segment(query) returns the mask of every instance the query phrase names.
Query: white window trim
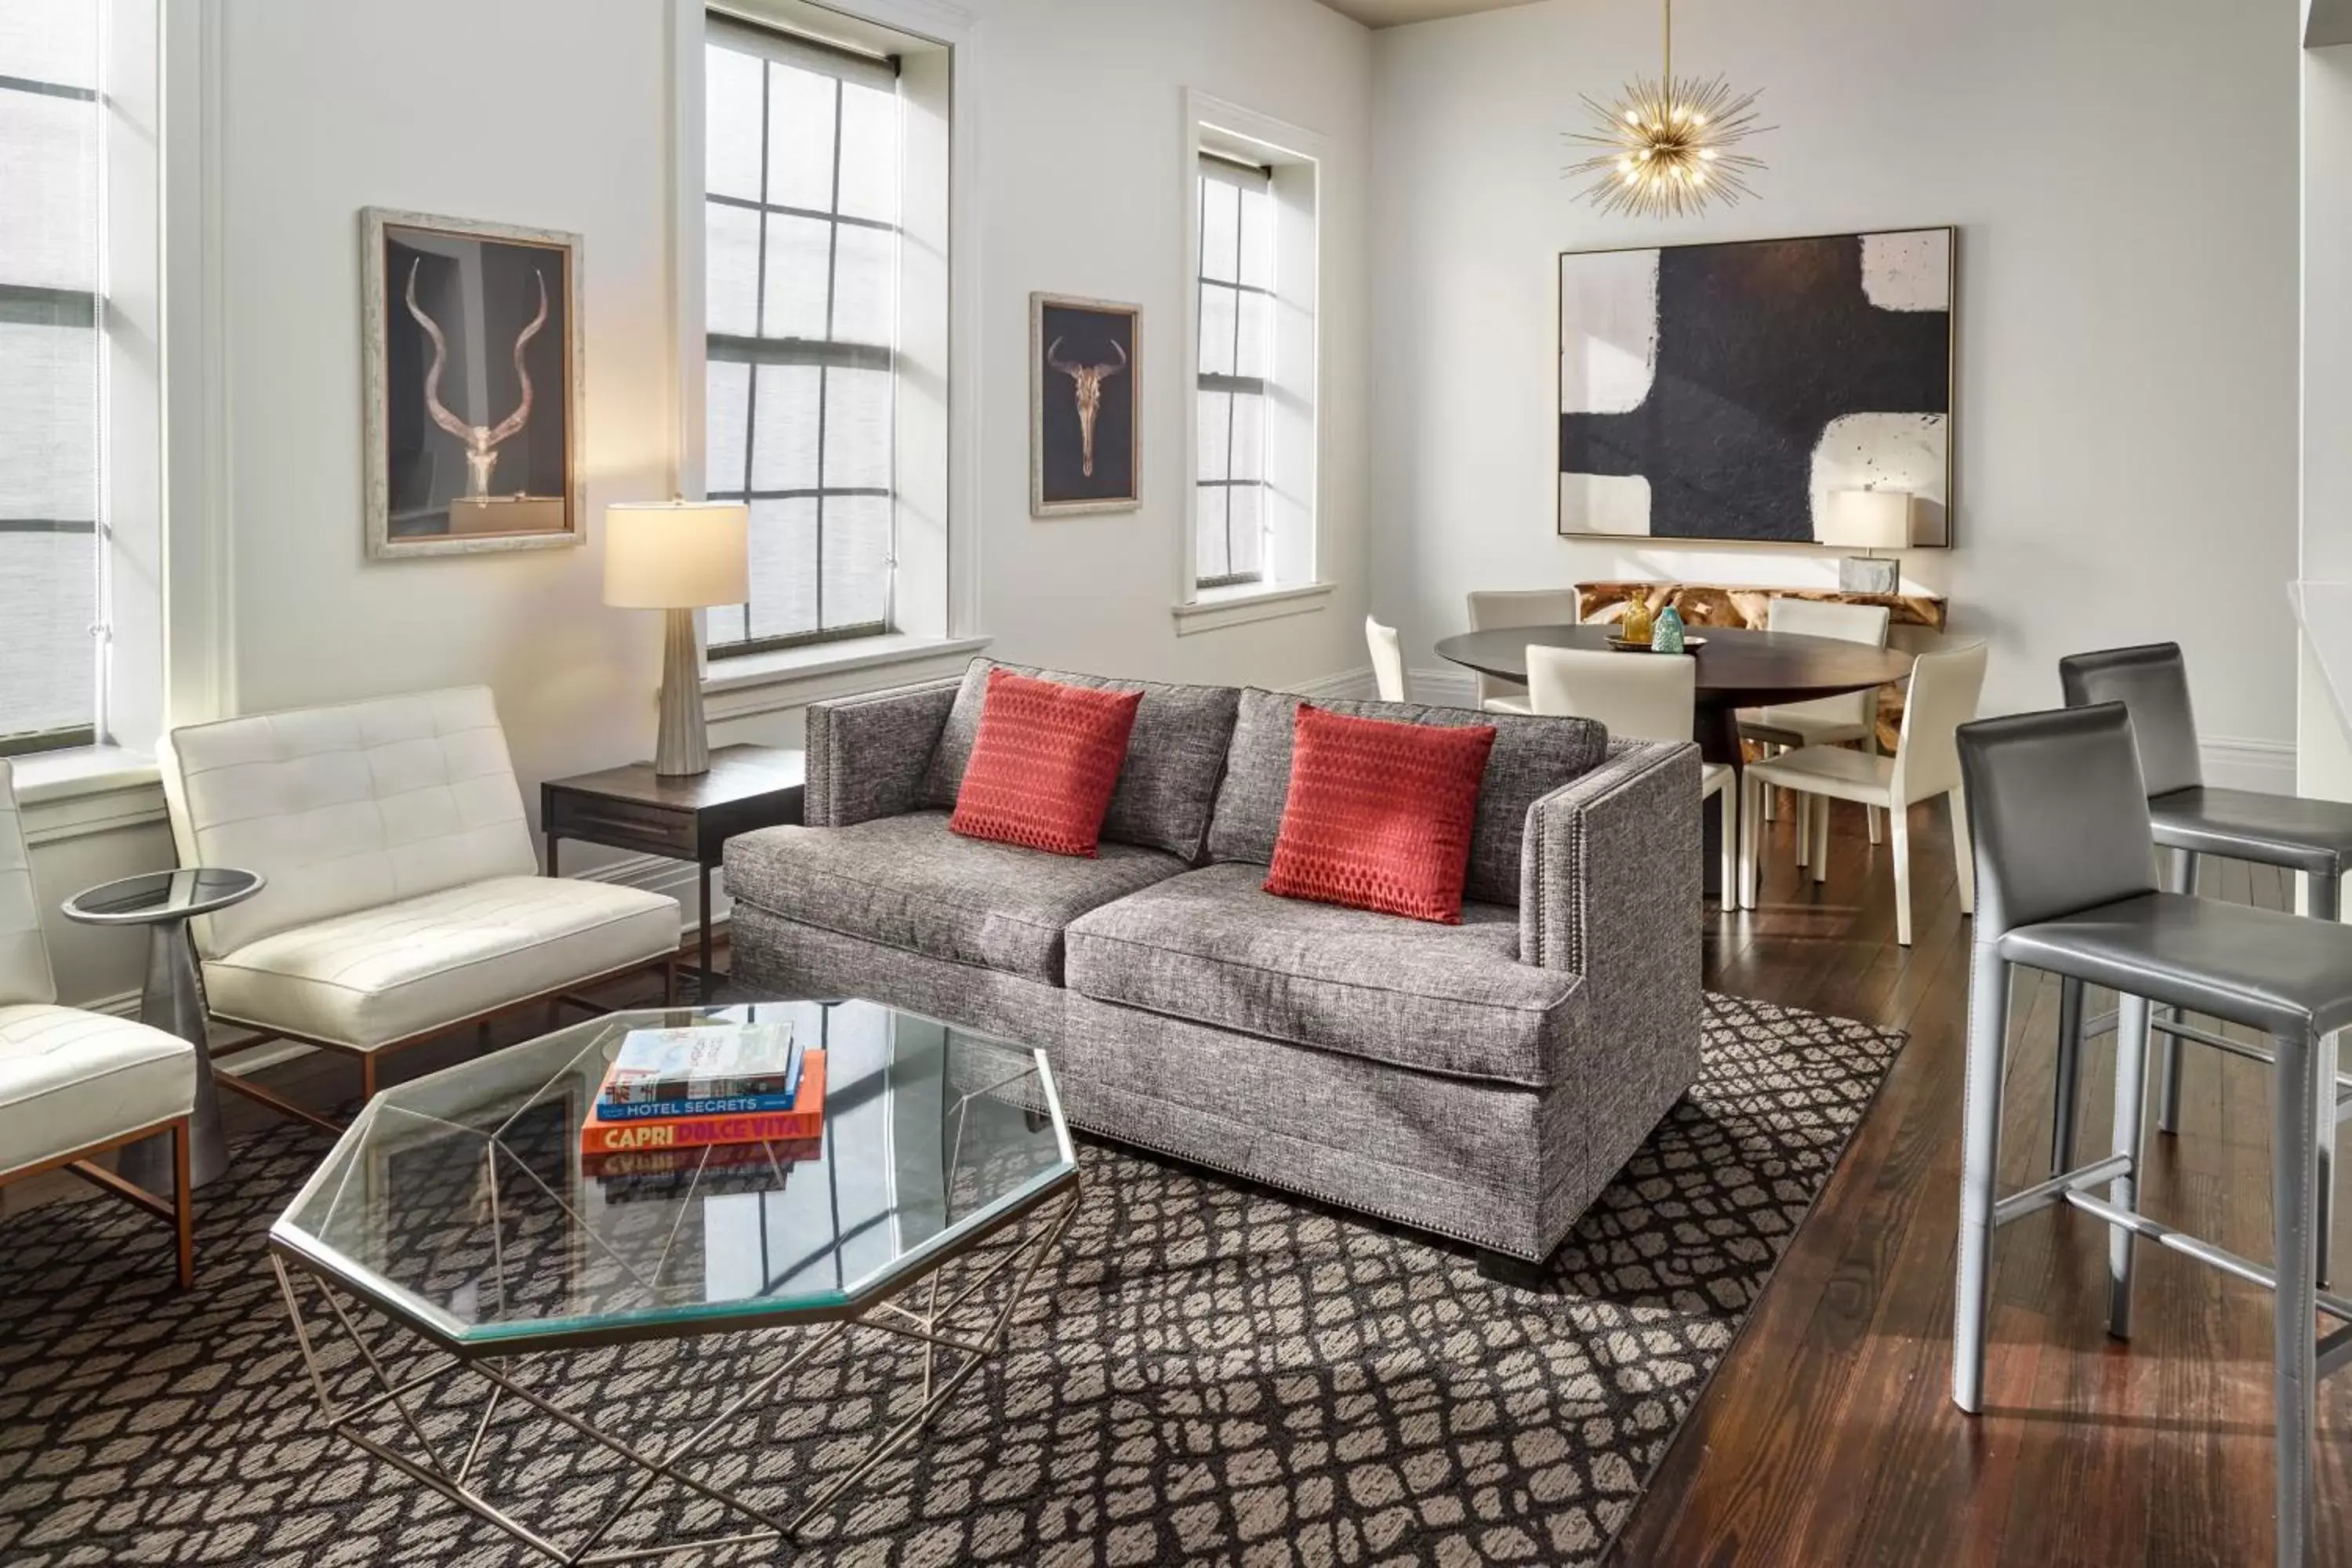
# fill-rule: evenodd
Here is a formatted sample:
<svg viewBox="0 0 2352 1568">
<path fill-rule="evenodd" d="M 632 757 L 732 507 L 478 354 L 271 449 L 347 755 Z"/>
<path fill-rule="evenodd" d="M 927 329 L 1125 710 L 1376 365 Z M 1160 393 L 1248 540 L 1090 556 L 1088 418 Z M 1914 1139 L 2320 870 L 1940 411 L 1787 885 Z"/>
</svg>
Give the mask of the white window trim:
<svg viewBox="0 0 2352 1568">
<path fill-rule="evenodd" d="M 1199 591 L 1194 600 L 1173 606 L 1177 636 L 1183 637 L 1266 620 L 1322 611 L 1337 584 L 1318 579 L 1306 584 L 1248 584 Z"/>
<path fill-rule="evenodd" d="M 946 484 L 950 519 L 946 549 L 944 604 L 931 613 L 929 628 L 703 661 L 708 716 L 715 723 L 919 679 L 926 663 L 961 663 L 988 641 L 982 634 L 979 440 L 982 280 L 977 239 L 978 143 L 982 57 L 977 16 L 950 0 L 824 0 L 833 11 L 944 46 L 952 51 L 953 87 L 950 112 L 949 426 Z M 707 5 L 700 0 L 669 0 L 671 72 L 670 277 L 672 296 L 673 489 L 699 497 L 704 484 L 706 331 L 701 215 L 704 201 L 702 58 Z M 759 0 L 727 0 L 719 8 L 757 22 L 764 16 Z"/>
<path fill-rule="evenodd" d="M 729 658 L 708 664 L 703 685 L 708 720 L 712 724 L 802 707 L 805 704 L 961 672 L 971 658 L 984 651 L 992 640 L 987 637 L 932 637 L 892 635 L 832 641 Z"/>
<path fill-rule="evenodd" d="M 1199 588 L 1195 574 L 1199 522 L 1198 487 L 1188 482 L 1175 566 L 1176 594 L 1171 611 L 1179 637 L 1322 610 L 1334 587 L 1321 574 L 1328 558 L 1321 500 L 1326 429 L 1322 397 L 1327 383 L 1327 338 L 1323 330 L 1321 227 L 1327 195 L 1322 184 L 1329 168 L 1328 139 L 1318 133 L 1263 114 L 1196 89 L 1185 89 L 1181 198 L 1187 214 L 1186 255 L 1198 257 L 1202 219 L 1197 191 L 1205 126 L 1315 163 L 1317 171 L 1317 253 L 1311 264 L 1317 282 L 1314 364 L 1316 426 L 1309 512 L 1314 575 L 1307 582 L 1253 584 L 1210 589 Z M 1186 289 L 1181 329 L 1188 363 L 1196 364 L 1199 337 L 1199 289 Z M 1189 477 L 1198 455 L 1198 398 L 1185 398 L 1183 461 Z"/>
</svg>

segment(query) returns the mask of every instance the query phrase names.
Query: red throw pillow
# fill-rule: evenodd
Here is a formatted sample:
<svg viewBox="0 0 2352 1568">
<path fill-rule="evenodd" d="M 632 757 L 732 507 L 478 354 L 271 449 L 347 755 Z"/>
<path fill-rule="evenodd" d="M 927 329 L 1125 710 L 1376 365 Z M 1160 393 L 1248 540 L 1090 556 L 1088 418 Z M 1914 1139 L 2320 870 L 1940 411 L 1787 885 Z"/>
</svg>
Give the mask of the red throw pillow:
<svg viewBox="0 0 2352 1568">
<path fill-rule="evenodd" d="M 1265 889 L 1270 893 L 1453 924 L 1461 924 L 1462 898 L 1481 783 L 1496 731 L 1492 725 L 1443 727 L 1339 715 L 1302 703 L 1297 711 L 1289 790 Z"/>
<path fill-rule="evenodd" d="M 958 834 L 1072 856 L 1097 858 L 1099 831 L 1119 774 L 1142 692 L 1084 688 L 1034 679 L 999 668 L 990 671 L 976 739 L 948 826 Z"/>
</svg>

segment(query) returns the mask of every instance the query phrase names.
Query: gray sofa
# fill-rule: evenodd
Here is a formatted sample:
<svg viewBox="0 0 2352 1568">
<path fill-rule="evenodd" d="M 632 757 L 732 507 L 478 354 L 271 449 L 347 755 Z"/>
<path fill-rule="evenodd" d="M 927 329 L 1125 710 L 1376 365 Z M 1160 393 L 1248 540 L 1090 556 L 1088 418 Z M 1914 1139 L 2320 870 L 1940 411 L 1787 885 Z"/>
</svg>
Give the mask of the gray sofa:
<svg viewBox="0 0 2352 1568">
<path fill-rule="evenodd" d="M 1693 745 L 1616 742 L 1590 721 L 1358 701 L 1318 703 L 1341 712 L 1430 723 L 1496 725 L 1470 858 L 1463 923 L 1457 928 L 1273 897 L 1261 889 L 1286 795 L 1296 696 L 1029 671 L 1050 679 L 1145 691 L 1096 861 L 952 836 L 945 825 L 975 735 L 987 668 L 977 659 L 964 677 L 810 708 L 805 826 L 751 832 L 726 846 L 735 973 L 748 985 L 787 994 L 859 994 L 1047 1049 L 1070 1121 L 1104 1136 L 1473 1244 L 1489 1272 L 1518 1278 L 1546 1258 L 1697 1074 L 1701 1026 L 1699 762 Z"/>
</svg>

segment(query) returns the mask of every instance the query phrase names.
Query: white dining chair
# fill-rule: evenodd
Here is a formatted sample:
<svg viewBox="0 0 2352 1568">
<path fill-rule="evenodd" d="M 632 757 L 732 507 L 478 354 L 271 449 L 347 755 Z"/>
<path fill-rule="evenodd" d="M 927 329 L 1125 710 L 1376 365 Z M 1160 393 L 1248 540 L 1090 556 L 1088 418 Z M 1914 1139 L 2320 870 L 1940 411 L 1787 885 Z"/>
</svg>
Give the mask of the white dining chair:
<svg viewBox="0 0 2352 1568">
<path fill-rule="evenodd" d="M 1908 806 L 1941 795 L 1948 798 L 1961 910 L 1973 912 L 1973 873 L 1955 738 L 1958 727 L 1974 718 L 1987 666 L 1984 643 L 1919 656 L 1913 667 L 1896 749 L 1892 758 L 1831 745 L 1811 745 L 1748 765 L 1745 772 L 1739 866 L 1743 904 L 1755 907 L 1763 797 L 1775 785 L 1817 799 L 1807 817 L 1811 834 L 1811 868 L 1816 883 L 1826 878 L 1828 802 L 1842 799 L 1887 810 L 1894 867 L 1898 944 L 1912 945 Z"/>
<path fill-rule="evenodd" d="M 1804 702 L 1739 710 L 1740 737 L 1762 743 L 1769 755 L 1806 746 L 1862 742 L 1866 752 L 1877 753 L 1878 692 L 1874 689 Z M 1891 613 L 1887 607 L 1774 595 L 1767 604 L 1767 630 L 1843 640 L 1885 648 L 1888 644 Z M 1808 862 L 1811 840 L 1809 808 L 1801 796 L 1796 838 L 1798 865 Z M 1867 813 L 1871 843 L 1882 842 L 1882 820 L 1874 808 Z M 1774 820 L 1772 798 L 1767 795 L 1765 821 Z"/>
<path fill-rule="evenodd" d="M 1653 741 L 1689 741 L 1694 737 L 1696 662 L 1693 658 L 1529 646 L 1528 652 L 1532 712 L 1588 718 L 1602 724 L 1612 737 Z M 1733 794 L 1734 770 L 1726 763 L 1701 763 L 1701 797 L 1717 799 L 1721 837 L 1720 906 L 1727 914 L 1738 908 L 1741 895 L 1737 854 L 1739 835 Z"/>
<path fill-rule="evenodd" d="M 1410 702 L 1410 687 L 1403 662 L 1399 634 L 1394 626 L 1385 626 L 1368 615 L 1365 623 L 1365 630 L 1379 695 L 1381 701 Z"/>
<path fill-rule="evenodd" d="M 1467 595 L 1470 626 L 1475 631 L 1539 626 L 1574 625 L 1579 621 L 1579 596 L 1575 588 L 1534 590 L 1475 591 Z M 1526 713 L 1532 711 L 1526 686 L 1481 673 L 1477 678 L 1479 705 L 1488 711 Z"/>
</svg>

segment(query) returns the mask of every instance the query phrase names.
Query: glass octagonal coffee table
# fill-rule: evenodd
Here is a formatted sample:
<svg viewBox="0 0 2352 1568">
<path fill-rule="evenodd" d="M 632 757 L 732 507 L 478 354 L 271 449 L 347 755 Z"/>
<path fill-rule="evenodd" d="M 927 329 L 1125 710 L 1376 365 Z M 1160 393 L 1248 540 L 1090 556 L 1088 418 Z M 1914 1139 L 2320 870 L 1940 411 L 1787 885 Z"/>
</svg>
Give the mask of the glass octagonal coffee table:
<svg viewBox="0 0 2352 1568">
<path fill-rule="evenodd" d="M 916 1436 L 1002 1343 L 1015 1306 L 1079 1203 L 1078 1167 L 1044 1054 L 865 1001 L 614 1013 L 384 1090 L 370 1102 L 269 1233 L 272 1260 L 315 1394 L 333 1431 L 558 1563 L 619 1563 L 722 1545 L 793 1541 L 796 1529 Z M 656 1158 L 584 1171 L 577 1132 L 623 1037 L 634 1027 L 779 1020 L 828 1055 L 823 1138 L 670 1162 Z M 812 1357 L 845 1335 L 858 1346 L 899 1342 L 920 1358 L 919 1400 L 787 1520 L 697 1470 L 711 1435 L 753 1413 Z M 565 1400 L 563 1352 L 717 1333 L 755 1335 L 719 1408 L 680 1431 L 621 1436 Z M 611 1500 L 536 1527 L 489 1493 L 500 1422 L 551 1420 L 616 1455 L 631 1474 Z M 719 1533 L 655 1543 L 615 1539 L 615 1527 L 665 1484 L 698 1495 L 727 1517 Z"/>
</svg>

